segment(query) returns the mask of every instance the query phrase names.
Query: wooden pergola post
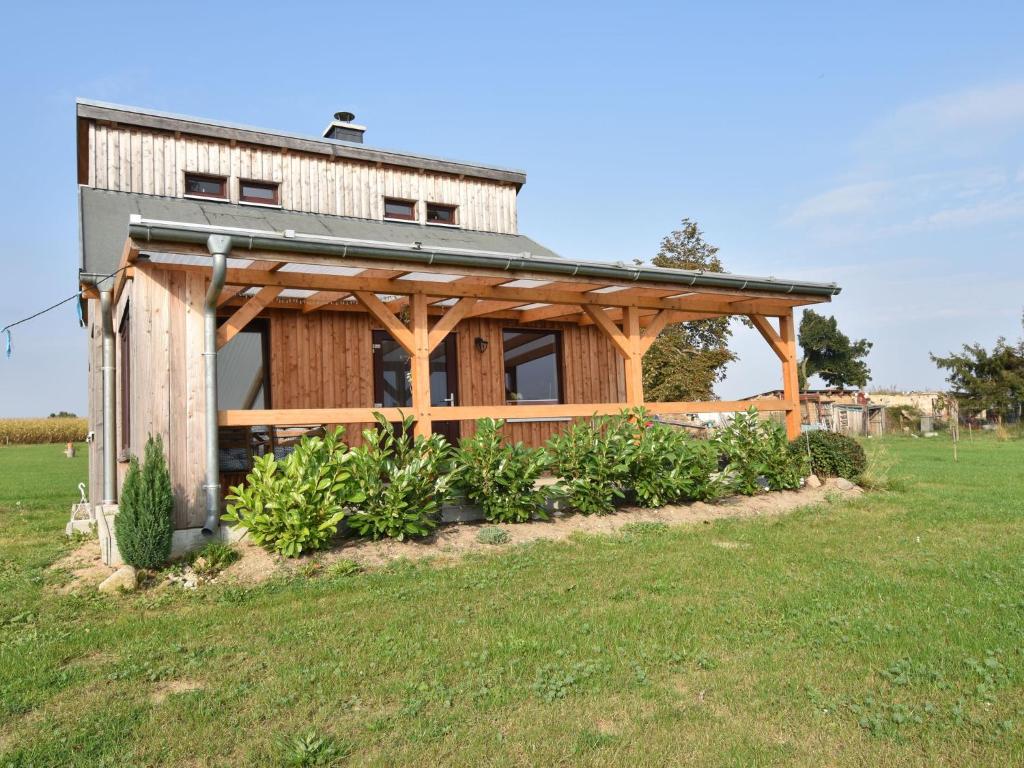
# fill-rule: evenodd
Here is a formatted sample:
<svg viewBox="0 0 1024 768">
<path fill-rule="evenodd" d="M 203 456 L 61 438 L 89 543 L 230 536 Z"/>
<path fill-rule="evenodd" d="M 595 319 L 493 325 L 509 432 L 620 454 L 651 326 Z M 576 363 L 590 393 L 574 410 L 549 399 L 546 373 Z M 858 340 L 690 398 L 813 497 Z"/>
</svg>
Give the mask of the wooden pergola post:
<svg viewBox="0 0 1024 768">
<path fill-rule="evenodd" d="M 789 309 L 787 313 L 780 317 L 780 333 L 785 354 L 782 361 L 784 399 L 787 405 L 786 416 L 786 431 L 790 440 L 795 440 L 801 433 L 801 416 L 799 392 L 799 382 L 796 333 L 793 310 Z"/>
<path fill-rule="evenodd" d="M 410 304 L 410 328 L 413 339 L 413 348 L 410 360 L 412 399 L 412 407 L 415 420 L 414 435 L 429 437 L 432 431 L 430 377 L 430 346 L 428 322 L 427 299 L 423 293 L 412 293 Z"/>
</svg>

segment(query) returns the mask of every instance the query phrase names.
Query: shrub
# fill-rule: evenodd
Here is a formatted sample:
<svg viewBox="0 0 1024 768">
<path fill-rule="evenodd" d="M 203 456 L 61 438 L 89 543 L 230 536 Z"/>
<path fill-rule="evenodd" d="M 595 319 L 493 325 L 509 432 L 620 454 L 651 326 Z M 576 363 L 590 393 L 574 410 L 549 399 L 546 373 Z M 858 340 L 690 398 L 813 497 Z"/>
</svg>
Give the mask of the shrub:
<svg viewBox="0 0 1024 768">
<path fill-rule="evenodd" d="M 485 517 L 488 521 L 505 523 L 524 522 L 536 517 L 547 519 L 544 493 L 535 488 L 536 480 L 549 464 L 547 455 L 543 448 L 529 449 L 521 443 L 505 444 L 499 433 L 505 421 L 486 418 L 477 421 L 475 435 L 461 440 L 455 458 L 458 468 L 458 484 L 468 500 L 482 508 Z"/>
<path fill-rule="evenodd" d="M 616 417 L 620 422 L 618 429 L 626 429 L 625 444 L 626 479 L 624 484 L 633 494 L 638 504 L 647 507 L 655 507 L 684 500 L 704 500 L 720 494 L 719 484 L 716 480 L 718 457 L 715 446 L 707 441 L 696 441 L 681 430 L 668 425 L 650 422 L 646 413 L 641 409 Z"/>
<path fill-rule="evenodd" d="M 627 431 L 621 418 L 596 417 L 590 420 L 573 423 L 567 430 L 552 437 L 548 443 L 548 450 L 552 457 L 552 467 L 559 480 L 556 491 L 569 506 L 583 514 L 605 514 L 613 511 L 616 503 L 624 498 L 623 488 L 628 477 L 627 450 Z"/>
<path fill-rule="evenodd" d="M 867 460 L 864 449 L 855 439 L 842 434 L 821 430 L 805 433 L 791 443 L 790 448 L 793 454 L 804 459 L 809 459 L 810 471 L 820 477 L 841 477 L 851 480 L 859 478 L 866 468 Z"/>
<path fill-rule="evenodd" d="M 122 488 L 119 511 L 115 518 L 115 529 L 118 548 L 124 561 L 134 567 L 154 569 L 166 563 L 171 553 L 173 496 L 169 474 L 163 452 L 162 438 L 150 436 L 144 450 L 144 462 L 140 468 L 137 457 L 133 456 Z"/>
<path fill-rule="evenodd" d="M 450 464 L 452 448 L 441 435 L 409 437 L 412 424 L 412 417 L 404 419 L 400 430 L 396 430 L 382 415 L 374 414 L 379 428 L 363 430 L 364 445 L 352 450 L 352 472 L 363 502 L 349 520 L 350 527 L 362 535 L 376 539 L 387 537 L 403 540 L 407 537 L 421 537 L 429 534 L 438 526 L 441 506 L 450 497 L 454 478 Z"/>
<path fill-rule="evenodd" d="M 476 538 L 478 542 L 490 545 L 501 545 L 506 543 L 510 540 L 510 536 L 508 532 L 501 528 L 496 526 L 484 526 L 478 532 Z"/>
<path fill-rule="evenodd" d="M 799 456 L 790 451 L 784 429 L 774 422 L 759 419 L 755 408 L 750 408 L 747 412 L 737 414 L 728 426 L 718 433 L 715 442 L 728 461 L 729 479 L 734 491 L 746 495 L 752 495 L 763 489 L 772 490 L 793 489 L 799 487 L 802 476 L 802 462 Z"/>
<path fill-rule="evenodd" d="M 279 461 L 270 453 L 255 459 L 253 468 L 243 485 L 230 488 L 226 513 L 222 520 L 246 528 L 256 543 L 272 549 L 285 557 L 296 557 L 305 551 L 316 550 L 325 546 L 335 534 L 350 505 L 362 500 L 363 496 L 352 477 L 353 455 L 341 440 L 344 430 L 340 426 L 335 432 L 324 437 L 304 437 L 287 457 Z"/>
</svg>

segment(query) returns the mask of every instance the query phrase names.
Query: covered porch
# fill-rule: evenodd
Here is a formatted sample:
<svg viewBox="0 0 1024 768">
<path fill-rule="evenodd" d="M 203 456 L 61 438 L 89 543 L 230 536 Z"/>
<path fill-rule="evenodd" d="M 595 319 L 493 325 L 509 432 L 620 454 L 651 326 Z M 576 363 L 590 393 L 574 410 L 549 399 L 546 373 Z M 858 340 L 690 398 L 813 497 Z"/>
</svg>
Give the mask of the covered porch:
<svg viewBox="0 0 1024 768">
<path fill-rule="evenodd" d="M 466 422 L 485 417 L 519 420 L 563 420 L 642 406 L 654 413 L 695 413 L 743 410 L 749 407 L 784 413 L 787 432 L 794 438 L 800 431 L 794 307 L 829 301 L 839 288 L 831 285 L 722 274 L 570 261 L 547 255 L 517 254 L 407 242 L 383 241 L 339 235 L 247 229 L 135 218 L 123 256 L 124 280 L 143 271 L 186 274 L 209 281 L 213 262 L 208 238 L 219 235 L 226 262 L 218 303 L 218 350 L 266 313 L 287 312 L 306 318 L 312 313 L 347 313 L 386 333 L 409 359 L 408 401 L 397 407 L 377 399 L 346 407 L 276 407 L 273 397 L 268 407 L 224 408 L 216 414 L 220 427 L 365 424 L 378 412 L 392 422 L 411 415 L 416 434 L 430 434 L 438 423 Z M 431 396 L 431 359 L 454 331 L 468 327 L 473 320 L 492 320 L 511 328 L 588 328 L 602 335 L 616 355 L 615 371 L 607 371 L 622 383 L 605 389 L 605 398 L 569 403 L 563 398 L 517 399 L 508 387 L 508 372 L 482 366 L 473 376 L 506 380 L 504 395 L 466 405 L 456 398 Z M 669 324 L 724 316 L 746 316 L 779 359 L 783 397 L 742 401 L 647 402 L 643 394 L 642 359 L 660 332 Z M 333 366 L 345 376 L 363 375 L 327 358 L 339 352 L 335 344 L 309 338 L 292 340 L 306 348 L 292 351 L 292 366 Z M 586 360 L 562 362 L 563 369 L 586 364 Z M 408 228 L 410 238 L 418 236 L 419 228 Z M 476 336 L 478 346 L 494 343 Z M 283 354 L 287 346 L 271 347 Z"/>
</svg>

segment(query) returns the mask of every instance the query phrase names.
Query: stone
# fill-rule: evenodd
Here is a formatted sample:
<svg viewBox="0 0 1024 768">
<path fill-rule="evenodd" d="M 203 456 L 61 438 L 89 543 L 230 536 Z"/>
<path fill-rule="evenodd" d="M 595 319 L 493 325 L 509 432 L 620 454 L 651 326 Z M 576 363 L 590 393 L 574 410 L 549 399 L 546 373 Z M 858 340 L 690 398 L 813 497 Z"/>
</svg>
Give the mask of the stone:
<svg viewBox="0 0 1024 768">
<path fill-rule="evenodd" d="M 815 489 L 820 488 L 822 484 L 819 478 L 814 474 L 810 474 L 806 479 L 806 487 Z"/>
<path fill-rule="evenodd" d="M 844 478 L 836 478 L 835 483 L 835 487 L 840 490 L 847 491 L 854 489 L 856 487 L 854 483 Z"/>
<path fill-rule="evenodd" d="M 97 586 L 100 592 L 116 592 L 122 589 L 126 591 L 134 591 L 137 587 L 137 571 L 133 566 L 125 565 L 120 568 Z"/>
</svg>

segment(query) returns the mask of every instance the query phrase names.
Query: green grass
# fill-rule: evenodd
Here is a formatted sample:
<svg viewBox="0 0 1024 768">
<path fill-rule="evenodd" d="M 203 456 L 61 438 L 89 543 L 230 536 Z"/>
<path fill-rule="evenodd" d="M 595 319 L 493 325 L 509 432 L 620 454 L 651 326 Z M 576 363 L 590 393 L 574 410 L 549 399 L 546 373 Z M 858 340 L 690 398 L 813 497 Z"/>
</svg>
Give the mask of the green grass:
<svg viewBox="0 0 1024 768">
<path fill-rule="evenodd" d="M 55 577 L 43 568 L 66 548 L 58 538 L 83 465 L 36 448 L 0 449 L 0 765 L 377 765 L 531 766 L 796 765 L 1020 765 L 1024 759 L 1024 441 L 966 440 L 955 465 L 946 439 L 877 441 L 894 463 L 900 490 L 803 510 L 784 517 L 687 527 L 636 526 L 621 534 L 498 549 L 447 568 L 399 563 L 383 571 L 280 580 L 250 590 L 215 586 L 193 593 L 145 593 L 131 596 L 59 595 L 45 587 Z"/>
</svg>

